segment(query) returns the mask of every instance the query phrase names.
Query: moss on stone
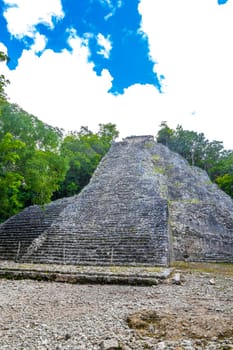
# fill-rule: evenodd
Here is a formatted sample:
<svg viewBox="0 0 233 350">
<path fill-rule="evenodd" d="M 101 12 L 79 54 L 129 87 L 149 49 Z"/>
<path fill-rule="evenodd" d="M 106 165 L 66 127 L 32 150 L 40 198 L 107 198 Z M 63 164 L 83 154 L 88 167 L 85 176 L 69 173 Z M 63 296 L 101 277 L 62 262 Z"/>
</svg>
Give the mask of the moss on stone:
<svg viewBox="0 0 233 350">
<path fill-rule="evenodd" d="M 161 175 L 165 174 L 165 169 L 161 167 L 154 167 L 153 169 L 154 173 L 159 174 L 163 174 Z"/>
<path fill-rule="evenodd" d="M 153 148 L 154 144 L 153 142 L 146 142 L 145 145 L 145 147 L 149 149 Z"/>
<path fill-rule="evenodd" d="M 155 154 L 153 154 L 152 157 L 151 157 L 153 162 L 158 162 L 159 161 L 161 157 L 159 155 Z"/>
</svg>

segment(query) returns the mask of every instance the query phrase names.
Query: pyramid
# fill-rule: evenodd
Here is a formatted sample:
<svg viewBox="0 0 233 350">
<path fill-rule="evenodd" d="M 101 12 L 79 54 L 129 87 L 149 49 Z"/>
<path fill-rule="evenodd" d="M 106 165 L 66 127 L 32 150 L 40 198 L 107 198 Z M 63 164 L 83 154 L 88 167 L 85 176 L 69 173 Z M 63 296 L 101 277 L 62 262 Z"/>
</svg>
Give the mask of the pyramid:
<svg viewBox="0 0 233 350">
<path fill-rule="evenodd" d="M 211 182 L 205 171 L 189 165 L 186 160 L 166 147 L 155 142 L 153 136 L 133 136 L 113 144 L 106 156 L 102 159 L 89 184 L 76 196 L 57 200 L 43 207 L 37 206 L 29 207 L 0 225 L 0 259 L 27 262 L 84 265 L 137 265 L 166 266 L 175 261 L 210 261 L 233 262 L 233 200 Z"/>
</svg>

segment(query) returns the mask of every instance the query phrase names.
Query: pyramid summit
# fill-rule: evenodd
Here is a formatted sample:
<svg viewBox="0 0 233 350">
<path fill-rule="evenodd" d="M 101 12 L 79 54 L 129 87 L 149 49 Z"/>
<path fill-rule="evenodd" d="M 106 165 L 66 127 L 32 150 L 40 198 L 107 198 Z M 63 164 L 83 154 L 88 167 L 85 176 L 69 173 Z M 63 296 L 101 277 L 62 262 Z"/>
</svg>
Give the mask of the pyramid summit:
<svg viewBox="0 0 233 350">
<path fill-rule="evenodd" d="M 233 200 L 211 182 L 205 171 L 189 165 L 187 161 L 161 144 L 155 143 L 153 136 L 133 136 L 113 144 L 109 151 L 99 164 L 90 182 L 78 195 L 58 200 L 46 205 L 44 209 L 36 205 L 27 208 L 0 225 L 0 259 L 39 263 L 47 263 L 91 265 L 150 265 L 167 266 L 173 261 L 210 261 L 233 262 Z"/>
</svg>

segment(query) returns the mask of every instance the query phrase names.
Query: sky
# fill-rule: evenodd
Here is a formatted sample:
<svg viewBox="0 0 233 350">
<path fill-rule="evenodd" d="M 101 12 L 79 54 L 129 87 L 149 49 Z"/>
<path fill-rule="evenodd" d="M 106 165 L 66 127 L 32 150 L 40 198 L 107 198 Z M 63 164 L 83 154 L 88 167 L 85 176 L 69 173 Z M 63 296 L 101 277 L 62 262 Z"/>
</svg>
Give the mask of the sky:
<svg viewBox="0 0 233 350">
<path fill-rule="evenodd" d="M 0 51 L 6 52 L 10 58 L 9 64 L 1 63 L 0 70 L 11 82 L 6 91 L 10 102 L 19 104 L 23 109 L 49 124 L 70 131 L 79 130 L 81 126 L 88 126 L 91 131 L 97 131 L 100 123 L 115 123 L 122 138 L 133 135 L 156 135 L 163 120 L 172 128 L 182 124 L 184 129 L 203 132 L 210 141 L 215 140 L 223 141 L 226 149 L 233 149 L 232 125 L 233 109 L 233 49 L 233 0 L 0 0 Z"/>
</svg>

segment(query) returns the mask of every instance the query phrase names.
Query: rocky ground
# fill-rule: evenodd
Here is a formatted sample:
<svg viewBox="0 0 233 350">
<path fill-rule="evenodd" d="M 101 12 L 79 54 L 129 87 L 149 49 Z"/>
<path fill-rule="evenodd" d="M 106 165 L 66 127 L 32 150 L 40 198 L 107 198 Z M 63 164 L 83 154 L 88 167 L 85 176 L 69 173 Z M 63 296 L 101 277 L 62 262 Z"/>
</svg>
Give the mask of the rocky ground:
<svg viewBox="0 0 233 350">
<path fill-rule="evenodd" d="M 99 350 L 128 350 L 132 349 L 139 350 L 147 349 L 160 350 L 167 349 L 172 350 L 228 350 L 233 349 L 233 276 L 214 273 L 181 271 L 182 284 L 175 284 L 171 279 L 162 284 L 148 287 L 139 286 L 84 284 L 85 285 L 26 280 L 0 280 L 0 350 Z"/>
</svg>

